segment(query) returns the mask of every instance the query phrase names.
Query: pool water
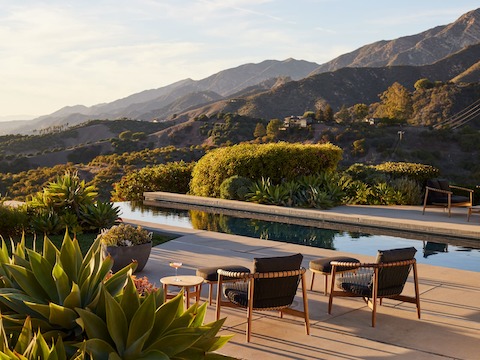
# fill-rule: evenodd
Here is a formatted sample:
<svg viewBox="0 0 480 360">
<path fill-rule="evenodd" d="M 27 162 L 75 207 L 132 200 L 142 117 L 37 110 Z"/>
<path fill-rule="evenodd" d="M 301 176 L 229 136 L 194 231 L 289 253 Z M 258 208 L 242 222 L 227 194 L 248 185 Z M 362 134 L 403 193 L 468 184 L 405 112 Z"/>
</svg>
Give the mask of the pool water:
<svg viewBox="0 0 480 360">
<path fill-rule="evenodd" d="M 242 213 L 235 216 L 219 213 L 212 213 L 210 209 L 197 210 L 185 209 L 162 208 L 125 202 L 120 202 L 115 204 L 120 207 L 123 219 L 139 220 L 177 227 L 212 231 L 284 242 L 335 250 L 357 254 L 374 255 L 380 250 L 414 246 L 417 250 L 417 262 L 427 264 L 480 272 L 480 243 L 472 245 L 472 241 L 468 242 L 468 246 L 460 245 L 456 242 L 452 243 L 445 239 L 418 237 L 422 240 L 380 234 L 358 231 L 358 227 L 353 231 L 349 231 L 347 225 L 340 226 L 345 230 L 322 228 L 316 226 L 293 224 L 282 222 L 270 221 L 251 218 L 251 214 Z"/>
</svg>

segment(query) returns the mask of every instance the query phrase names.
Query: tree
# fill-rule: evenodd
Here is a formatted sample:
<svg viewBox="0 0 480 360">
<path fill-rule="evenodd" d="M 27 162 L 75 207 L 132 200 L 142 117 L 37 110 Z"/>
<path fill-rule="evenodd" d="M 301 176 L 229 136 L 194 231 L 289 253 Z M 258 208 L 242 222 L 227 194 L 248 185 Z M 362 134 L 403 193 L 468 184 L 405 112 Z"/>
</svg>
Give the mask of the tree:
<svg viewBox="0 0 480 360">
<path fill-rule="evenodd" d="M 328 104 L 325 106 L 324 113 L 324 117 L 326 122 L 332 122 L 334 119 L 334 115 L 332 107 Z"/>
<path fill-rule="evenodd" d="M 396 82 L 380 95 L 381 102 L 374 115 L 377 117 L 395 119 L 404 121 L 410 118 L 413 112 L 413 105 L 410 92 L 403 86 L 397 82 Z"/>
<path fill-rule="evenodd" d="M 434 84 L 427 78 L 421 78 L 423 79 L 419 79 L 414 85 L 414 87 L 416 90 L 425 89 L 429 89 L 434 87 Z"/>
<path fill-rule="evenodd" d="M 316 118 L 317 122 L 321 122 L 325 121 L 325 116 L 323 111 L 320 107 L 315 114 L 315 120 Z"/>
<path fill-rule="evenodd" d="M 315 119 L 315 113 L 312 111 L 305 111 L 303 115 L 303 118 L 311 118 L 312 120 Z"/>
<path fill-rule="evenodd" d="M 354 118 L 354 119 L 359 120 L 363 119 L 367 117 L 369 112 L 369 108 L 366 104 L 360 103 L 353 105 L 352 114 Z"/>
<path fill-rule="evenodd" d="M 273 138 L 275 138 L 278 136 L 280 129 L 280 128 L 283 124 L 281 120 L 277 119 L 272 119 L 268 124 L 266 130 L 267 135 Z"/>
<path fill-rule="evenodd" d="M 119 134 L 119 139 L 122 140 L 131 140 L 132 136 L 132 131 L 128 130 L 124 131 Z"/>
<path fill-rule="evenodd" d="M 253 134 L 255 138 L 257 138 L 265 136 L 267 133 L 265 126 L 261 123 L 257 123 L 256 128 L 255 126 L 254 134 Z"/>
<path fill-rule="evenodd" d="M 351 118 L 350 114 L 346 106 L 344 104 L 339 111 L 334 115 L 334 117 L 336 120 L 336 121 L 340 123 L 349 121 Z"/>
</svg>

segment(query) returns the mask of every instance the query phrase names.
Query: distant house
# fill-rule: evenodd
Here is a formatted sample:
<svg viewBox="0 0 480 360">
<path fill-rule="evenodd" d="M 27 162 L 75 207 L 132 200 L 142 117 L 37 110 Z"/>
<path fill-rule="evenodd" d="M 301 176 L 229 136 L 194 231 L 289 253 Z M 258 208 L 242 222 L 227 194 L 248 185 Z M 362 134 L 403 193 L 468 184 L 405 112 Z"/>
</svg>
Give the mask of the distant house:
<svg viewBox="0 0 480 360">
<path fill-rule="evenodd" d="M 285 128 L 294 127 L 301 128 L 305 128 L 312 123 L 312 119 L 299 116 L 291 116 L 284 118 L 284 126 Z"/>
<path fill-rule="evenodd" d="M 380 119 L 376 118 L 366 118 L 365 117 L 364 122 L 371 124 L 369 125 L 375 125 L 378 121 Z"/>
</svg>

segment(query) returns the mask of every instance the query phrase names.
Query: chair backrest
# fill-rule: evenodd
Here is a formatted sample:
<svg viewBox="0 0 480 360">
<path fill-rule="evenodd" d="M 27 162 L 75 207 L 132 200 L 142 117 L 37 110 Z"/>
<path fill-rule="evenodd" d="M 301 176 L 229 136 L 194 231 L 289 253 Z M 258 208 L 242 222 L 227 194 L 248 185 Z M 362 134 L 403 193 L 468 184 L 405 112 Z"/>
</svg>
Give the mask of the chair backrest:
<svg viewBox="0 0 480 360">
<path fill-rule="evenodd" d="M 386 267 L 382 267 L 379 269 L 378 282 L 378 296 L 389 296 L 398 295 L 402 293 L 405 284 L 412 266 L 410 263 L 409 265 Z M 407 248 L 403 248 L 387 250 L 378 250 L 376 263 L 387 263 L 410 260 L 414 259 L 416 251 L 415 247 L 409 247 Z"/>
<path fill-rule="evenodd" d="M 285 307 L 291 305 L 294 299 L 298 286 L 300 280 L 300 276 L 295 276 L 272 278 L 256 278 L 254 281 L 254 291 L 253 308 L 264 308 L 262 309 Z M 294 255 L 277 257 L 259 258 L 254 258 L 254 273 L 280 272 L 285 271 L 299 270 L 303 259 L 303 255 L 299 253 Z"/>
<path fill-rule="evenodd" d="M 442 179 L 428 179 L 426 185 L 433 188 L 442 190 L 451 191 L 448 180 Z M 447 200 L 447 195 L 442 193 L 433 191 L 429 191 L 427 201 L 428 204 L 431 204 L 437 202 L 445 203 L 449 200 Z"/>
</svg>

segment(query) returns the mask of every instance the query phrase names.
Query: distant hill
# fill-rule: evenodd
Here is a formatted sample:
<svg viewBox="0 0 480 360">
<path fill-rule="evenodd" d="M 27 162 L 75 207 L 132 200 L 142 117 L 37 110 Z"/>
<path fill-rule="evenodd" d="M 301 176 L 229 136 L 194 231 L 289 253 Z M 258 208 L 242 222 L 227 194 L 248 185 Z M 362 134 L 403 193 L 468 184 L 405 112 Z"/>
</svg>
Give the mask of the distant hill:
<svg viewBox="0 0 480 360">
<path fill-rule="evenodd" d="M 301 60 L 290 59 L 282 61 L 267 60 L 257 64 L 245 64 L 234 68 L 221 71 L 204 79 L 196 81 L 189 79 L 183 80 L 158 89 L 146 90 L 109 103 L 86 107 L 82 105 L 70 106 L 65 107 L 49 115 L 42 116 L 26 123 L 14 130 L 19 133 L 28 133 L 35 129 L 45 128 L 51 126 L 66 124 L 75 125 L 90 119 L 111 119 L 130 118 L 149 121 L 153 118 L 166 119 L 176 113 L 184 111 L 190 107 L 198 104 L 200 100 L 206 102 L 234 94 L 246 88 L 258 85 L 270 79 L 280 77 L 287 77 L 293 80 L 297 80 L 305 77 L 318 66 L 318 64 Z M 184 107 L 179 107 L 179 99 L 183 99 Z M 197 95 L 203 92 L 205 97 L 203 100 Z"/>
<path fill-rule="evenodd" d="M 476 44 L 431 65 L 419 66 L 393 66 L 373 68 L 354 68 L 346 67 L 333 72 L 319 74 L 297 81 L 288 82 L 278 86 L 274 89 L 234 101 L 222 100 L 188 112 L 181 116 L 187 119 L 204 114 L 209 116 L 219 112 L 230 112 L 252 117 L 269 119 L 274 118 L 282 118 L 289 115 L 301 115 L 306 111 L 315 111 L 318 105 L 327 102 L 336 112 L 342 105 L 351 106 L 357 103 L 370 104 L 379 101 L 379 95 L 395 82 L 398 82 L 410 90 L 414 89 L 415 82 L 422 78 L 427 78 L 433 81 L 452 81 L 461 82 L 468 78 L 469 82 L 480 82 L 480 73 L 478 69 L 478 59 L 480 59 L 480 44 Z"/>
<path fill-rule="evenodd" d="M 480 9 L 476 9 L 463 15 L 456 21 L 448 25 L 436 27 L 415 35 L 407 36 L 388 41 L 379 41 L 362 47 L 352 52 L 340 56 L 320 66 L 312 72 L 312 75 L 321 73 L 334 71 L 341 68 L 348 67 L 379 67 L 399 65 L 411 65 L 418 66 L 431 64 L 437 61 L 461 50 L 466 47 L 476 44 L 480 42 Z"/>
</svg>

